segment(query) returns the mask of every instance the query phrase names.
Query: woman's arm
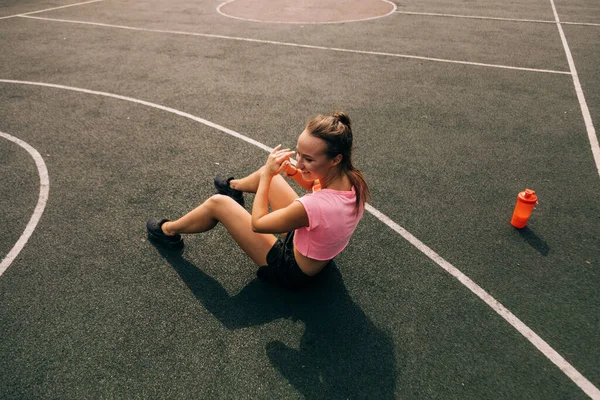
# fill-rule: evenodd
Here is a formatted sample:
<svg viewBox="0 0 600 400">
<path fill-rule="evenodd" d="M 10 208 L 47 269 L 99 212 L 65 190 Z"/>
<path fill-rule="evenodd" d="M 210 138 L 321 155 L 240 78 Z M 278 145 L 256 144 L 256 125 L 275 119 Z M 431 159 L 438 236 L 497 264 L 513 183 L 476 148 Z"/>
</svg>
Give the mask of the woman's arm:
<svg viewBox="0 0 600 400">
<path fill-rule="evenodd" d="M 268 211 L 268 195 L 273 177 L 281 173 L 289 163 L 290 156 L 294 153 L 288 149 L 280 150 L 278 145 L 269 156 L 264 168 L 261 173 L 259 184 L 255 197 L 253 205 L 251 222 L 253 231 L 261 233 L 281 233 L 288 232 L 297 228 L 309 225 L 308 216 L 302 204 L 296 201 L 284 208 L 270 213 Z"/>
</svg>

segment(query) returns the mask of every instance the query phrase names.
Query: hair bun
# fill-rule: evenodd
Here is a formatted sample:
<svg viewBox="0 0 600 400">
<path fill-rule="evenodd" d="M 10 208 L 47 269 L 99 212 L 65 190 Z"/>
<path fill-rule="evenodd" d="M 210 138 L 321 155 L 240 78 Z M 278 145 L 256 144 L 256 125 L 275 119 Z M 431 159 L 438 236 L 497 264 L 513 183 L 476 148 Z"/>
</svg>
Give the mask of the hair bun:
<svg viewBox="0 0 600 400">
<path fill-rule="evenodd" d="M 349 127 L 351 124 L 349 117 L 343 112 L 341 111 L 340 111 L 333 113 L 333 117 L 343 124 Z"/>
</svg>

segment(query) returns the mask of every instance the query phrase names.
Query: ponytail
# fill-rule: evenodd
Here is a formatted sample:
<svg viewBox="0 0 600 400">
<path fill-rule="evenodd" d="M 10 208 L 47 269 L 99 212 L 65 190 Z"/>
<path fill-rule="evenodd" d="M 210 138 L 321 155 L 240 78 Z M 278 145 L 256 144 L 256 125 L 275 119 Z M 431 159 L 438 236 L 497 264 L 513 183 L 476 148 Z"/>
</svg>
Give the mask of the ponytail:
<svg viewBox="0 0 600 400">
<path fill-rule="evenodd" d="M 355 189 L 356 195 L 355 211 L 357 214 L 362 210 L 364 210 L 365 203 L 370 202 L 370 191 L 366 182 L 361 172 L 357 169 L 352 166 L 351 165 L 351 169 L 345 172 Z"/>
<path fill-rule="evenodd" d="M 321 138 L 327 143 L 327 148 L 326 152 L 329 158 L 333 158 L 339 154 L 342 154 L 341 169 L 349 179 L 355 190 L 356 194 L 356 204 L 355 211 L 357 214 L 364 209 L 364 205 L 370 200 L 370 191 L 366 182 L 361 172 L 352 165 L 351 154 L 352 156 L 353 137 L 350 118 L 343 112 L 337 111 L 330 116 L 318 115 L 309 120 L 306 126 L 307 130 L 314 136 Z"/>
</svg>

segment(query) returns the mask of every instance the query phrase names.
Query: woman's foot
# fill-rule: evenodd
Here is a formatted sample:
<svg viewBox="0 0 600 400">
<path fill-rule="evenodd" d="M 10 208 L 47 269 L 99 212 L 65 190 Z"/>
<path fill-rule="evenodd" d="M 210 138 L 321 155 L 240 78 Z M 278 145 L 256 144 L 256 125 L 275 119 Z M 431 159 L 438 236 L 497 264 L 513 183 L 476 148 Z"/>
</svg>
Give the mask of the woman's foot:
<svg viewBox="0 0 600 400">
<path fill-rule="evenodd" d="M 231 177 L 227 178 L 220 174 L 214 178 L 214 184 L 218 194 L 226 195 L 232 198 L 243 207 L 245 203 L 244 201 L 243 192 L 232 188 L 231 187 L 229 182 L 235 178 Z"/>
<path fill-rule="evenodd" d="M 173 249 L 179 249 L 183 248 L 184 244 L 183 239 L 180 234 L 176 234 L 172 235 L 167 234 L 163 231 L 162 226 L 164 223 L 170 221 L 167 219 L 158 219 L 152 218 L 147 221 L 146 226 L 149 239 L 156 242 L 169 247 Z"/>
</svg>

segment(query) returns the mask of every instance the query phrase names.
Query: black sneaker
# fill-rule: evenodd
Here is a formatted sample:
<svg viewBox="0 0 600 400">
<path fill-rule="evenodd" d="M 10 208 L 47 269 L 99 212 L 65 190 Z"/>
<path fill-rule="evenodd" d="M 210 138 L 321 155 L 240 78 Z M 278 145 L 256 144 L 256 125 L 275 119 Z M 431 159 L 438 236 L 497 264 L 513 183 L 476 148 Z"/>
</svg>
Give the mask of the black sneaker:
<svg viewBox="0 0 600 400">
<path fill-rule="evenodd" d="M 169 247 L 173 249 L 179 249 L 183 248 L 184 244 L 183 238 L 178 234 L 171 236 L 164 234 L 161 228 L 162 224 L 170 220 L 167 219 L 162 219 L 160 220 L 152 218 L 147 221 L 146 226 L 149 239 L 156 242 Z"/>
<path fill-rule="evenodd" d="M 221 194 L 226 195 L 232 198 L 237 202 L 243 207 L 245 203 L 244 201 L 243 192 L 230 187 L 230 181 L 235 178 L 233 177 L 226 178 L 219 174 L 214 179 L 214 183 L 216 190 L 217 188 L 217 193 Z"/>
</svg>

